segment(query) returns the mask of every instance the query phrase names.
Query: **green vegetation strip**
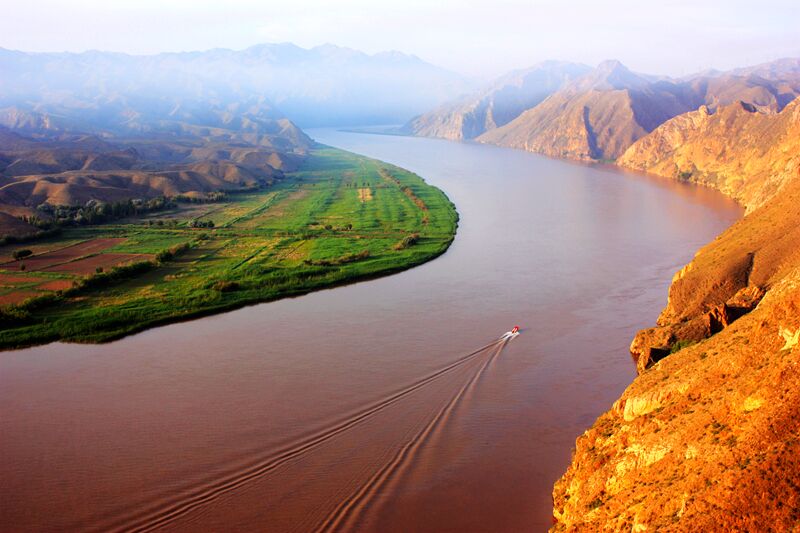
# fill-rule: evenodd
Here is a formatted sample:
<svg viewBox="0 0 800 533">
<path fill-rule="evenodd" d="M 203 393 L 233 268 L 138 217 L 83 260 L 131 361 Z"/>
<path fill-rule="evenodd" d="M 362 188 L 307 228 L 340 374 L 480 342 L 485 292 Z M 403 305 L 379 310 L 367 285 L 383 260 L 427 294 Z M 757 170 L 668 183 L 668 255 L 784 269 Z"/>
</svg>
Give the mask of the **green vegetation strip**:
<svg viewBox="0 0 800 533">
<path fill-rule="evenodd" d="M 0 310 L 0 349 L 14 348 L 54 341 L 104 342 L 159 325 L 401 271 L 432 259 L 445 252 L 454 238 L 458 220 L 455 208 L 441 191 L 425 183 L 421 178 L 403 169 L 336 149 L 320 148 L 311 153 L 301 169 L 267 189 L 225 196 L 204 218 L 213 221 L 213 227 L 192 228 L 197 208 L 187 206 L 154 216 L 101 225 L 67 228 L 44 244 L 55 249 L 67 242 L 99 238 L 125 238 L 124 242 L 101 253 L 156 254 L 157 261 L 82 277 L 73 276 L 73 289 L 44 293 L 34 300 Z M 10 256 L 19 246 L 5 246 L 0 255 Z"/>
</svg>

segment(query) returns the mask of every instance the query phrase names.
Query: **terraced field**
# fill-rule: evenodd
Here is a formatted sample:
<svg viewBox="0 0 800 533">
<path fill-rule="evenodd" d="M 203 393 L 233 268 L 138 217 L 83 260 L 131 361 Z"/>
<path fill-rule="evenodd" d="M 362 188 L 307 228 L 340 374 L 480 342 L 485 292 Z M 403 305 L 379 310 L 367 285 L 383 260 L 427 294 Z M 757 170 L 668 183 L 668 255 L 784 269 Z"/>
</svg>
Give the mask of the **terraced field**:
<svg viewBox="0 0 800 533">
<path fill-rule="evenodd" d="M 274 186 L 258 191 L 234 194 L 222 202 L 189 205 L 142 219 L 131 219 L 98 226 L 69 228 L 56 238 L 31 245 L 0 248 L 0 348 L 8 348 L 59 340 L 86 342 L 103 342 L 156 325 L 399 271 L 434 258 L 445 251 L 454 237 L 458 218 L 454 208 L 444 194 L 415 175 L 394 166 L 338 150 L 325 148 L 313 151 L 302 168 Z M 34 254 L 18 262 L 11 258 L 13 251 L 27 247 Z"/>
</svg>

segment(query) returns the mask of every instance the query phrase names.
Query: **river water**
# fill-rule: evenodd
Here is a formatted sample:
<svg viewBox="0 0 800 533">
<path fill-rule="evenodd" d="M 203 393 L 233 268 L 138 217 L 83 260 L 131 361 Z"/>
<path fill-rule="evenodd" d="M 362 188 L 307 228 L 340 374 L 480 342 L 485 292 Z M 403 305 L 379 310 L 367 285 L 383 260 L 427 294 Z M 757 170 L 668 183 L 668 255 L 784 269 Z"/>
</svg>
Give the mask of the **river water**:
<svg viewBox="0 0 800 533">
<path fill-rule="evenodd" d="M 575 439 L 616 399 L 635 375 L 627 347 L 637 329 L 652 325 L 664 304 L 671 276 L 697 249 L 742 215 L 740 208 L 713 191 L 602 167 L 573 164 L 522 152 L 475 144 L 319 130 L 311 133 L 320 142 L 378 158 L 414 171 L 447 193 L 462 215 L 457 238 L 445 256 L 394 276 L 163 327 L 100 346 L 57 344 L 0 354 L 0 529 L 7 531 L 109 530 L 244 531 L 542 531 L 551 523 L 551 486 L 567 467 Z M 517 323 L 524 329 L 520 336 L 502 345 L 494 340 Z"/>
</svg>

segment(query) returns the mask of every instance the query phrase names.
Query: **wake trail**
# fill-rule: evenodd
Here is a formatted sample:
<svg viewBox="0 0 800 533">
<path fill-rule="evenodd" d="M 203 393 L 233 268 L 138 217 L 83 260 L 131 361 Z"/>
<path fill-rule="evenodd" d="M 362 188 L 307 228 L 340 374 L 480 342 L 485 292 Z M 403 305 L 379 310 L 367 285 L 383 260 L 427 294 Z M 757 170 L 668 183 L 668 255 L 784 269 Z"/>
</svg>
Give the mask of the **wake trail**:
<svg viewBox="0 0 800 533">
<path fill-rule="evenodd" d="M 451 363 L 378 401 L 350 415 L 344 419 L 248 465 L 222 474 L 214 479 L 186 489 L 183 495 L 177 498 L 165 498 L 142 511 L 115 521 L 111 524 L 98 527 L 100 531 L 124 531 L 145 532 L 164 526 L 195 509 L 216 500 L 223 495 L 264 476 L 288 462 L 302 456 L 331 439 L 362 423 L 392 405 L 443 376 L 453 371 L 491 348 L 505 343 L 503 339 L 498 339 L 457 359 Z"/>
<path fill-rule="evenodd" d="M 359 518 L 385 486 L 394 485 L 412 465 L 420 450 L 431 437 L 435 437 L 449 420 L 461 400 L 471 393 L 476 384 L 502 351 L 510 339 L 502 338 L 496 343 L 497 349 L 483 363 L 479 368 L 459 389 L 453 397 L 438 411 L 425 427 L 403 446 L 391 460 L 374 474 L 355 492 L 349 497 L 341 502 L 315 530 L 315 533 L 324 533 L 345 530 L 354 530 Z"/>
</svg>

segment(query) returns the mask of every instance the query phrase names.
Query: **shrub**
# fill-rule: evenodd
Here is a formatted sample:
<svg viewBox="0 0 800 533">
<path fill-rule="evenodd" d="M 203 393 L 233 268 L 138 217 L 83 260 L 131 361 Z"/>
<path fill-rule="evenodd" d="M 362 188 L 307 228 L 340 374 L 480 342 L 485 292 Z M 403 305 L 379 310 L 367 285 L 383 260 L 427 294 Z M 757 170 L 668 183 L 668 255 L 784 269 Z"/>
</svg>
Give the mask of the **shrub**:
<svg viewBox="0 0 800 533">
<path fill-rule="evenodd" d="M 28 242 L 58 235 L 61 233 L 62 229 L 58 227 L 51 228 L 20 236 L 10 235 L 5 235 L 0 238 L 0 245 L 13 244 L 18 244 Z M 36 225 L 36 223 L 29 221 L 30 224 Z"/>
<path fill-rule="evenodd" d="M 369 250 L 364 250 L 358 253 L 345 255 L 335 259 L 312 260 L 308 259 L 304 260 L 303 263 L 310 266 L 336 266 L 355 262 L 366 259 L 371 256 Z"/>
<path fill-rule="evenodd" d="M 188 227 L 193 228 L 214 228 L 215 226 L 214 222 L 211 220 L 206 221 L 202 221 L 197 219 L 193 219 L 188 223 Z"/>
<path fill-rule="evenodd" d="M 156 261 L 159 263 L 163 263 L 171 260 L 180 255 L 190 248 L 191 244 L 187 242 L 169 248 L 161 251 L 156 254 Z"/>
<path fill-rule="evenodd" d="M 112 268 L 109 272 L 102 272 L 85 278 L 74 284 L 72 288 L 64 292 L 65 295 L 72 295 L 84 290 L 88 290 L 107 286 L 117 282 L 127 280 L 149 271 L 156 266 L 152 261 L 142 261 Z"/>
<path fill-rule="evenodd" d="M 418 242 L 420 237 L 418 233 L 414 233 L 405 237 L 398 243 L 394 247 L 395 250 L 401 250 L 406 249 L 414 245 Z"/>
<path fill-rule="evenodd" d="M 48 293 L 40 296 L 32 297 L 16 305 L 10 305 L 0 309 L 0 325 L 5 326 L 14 326 L 22 324 L 29 320 L 31 316 L 31 312 L 51 304 L 61 301 L 62 299 L 60 295 L 52 293 Z"/>
<path fill-rule="evenodd" d="M 673 354 L 685 348 L 693 345 L 697 343 L 697 341 L 691 340 L 680 340 L 671 346 L 670 350 L 670 354 Z"/>
<path fill-rule="evenodd" d="M 221 292 L 229 292 L 238 290 L 241 286 L 236 282 L 224 280 L 219 280 L 211 287 L 215 290 Z"/>
</svg>

